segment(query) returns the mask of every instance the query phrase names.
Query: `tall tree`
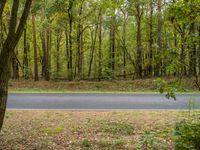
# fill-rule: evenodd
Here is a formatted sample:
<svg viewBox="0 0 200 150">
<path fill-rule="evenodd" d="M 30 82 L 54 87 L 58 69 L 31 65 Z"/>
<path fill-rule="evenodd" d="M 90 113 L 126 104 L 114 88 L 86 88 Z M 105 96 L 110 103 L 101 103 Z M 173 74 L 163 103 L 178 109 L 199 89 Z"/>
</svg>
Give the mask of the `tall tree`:
<svg viewBox="0 0 200 150">
<path fill-rule="evenodd" d="M 161 10 L 162 6 L 162 0 L 157 0 L 157 6 L 158 16 L 157 21 L 158 19 L 157 26 L 157 55 L 156 60 L 157 58 L 156 62 L 157 61 L 155 69 L 155 76 L 160 76 L 162 73 L 162 69 L 164 69 L 160 67 L 162 67 L 162 14 Z"/>
<path fill-rule="evenodd" d="M 72 41 L 73 43 L 72 39 L 73 23 L 74 15 L 73 17 L 74 2 L 73 0 L 69 0 L 69 6 L 67 12 L 68 12 L 69 22 L 69 58 L 68 56 L 69 62 L 68 75 L 68 79 L 71 80 L 73 80 L 73 58 L 72 43 L 73 45 Z"/>
<path fill-rule="evenodd" d="M 37 54 L 38 56 L 37 47 L 36 32 L 35 21 L 35 16 L 36 15 L 32 14 L 32 26 L 33 40 L 34 54 L 34 80 L 37 81 L 39 80 L 38 71 L 38 57 Z"/>
<path fill-rule="evenodd" d="M 134 5 L 135 7 L 135 15 L 137 27 L 137 35 L 136 40 L 137 46 L 136 46 L 137 48 L 136 65 L 137 63 L 136 67 L 135 72 L 136 70 L 136 76 L 137 78 L 141 78 L 143 75 L 143 66 L 142 68 L 143 60 L 142 44 L 141 41 L 142 43 L 141 39 L 142 41 L 141 37 L 142 39 L 141 35 L 142 37 L 141 32 L 141 25 L 142 17 L 144 12 L 143 7 L 143 3 L 139 1 L 137 1 L 137 3 L 136 1 Z"/>
<path fill-rule="evenodd" d="M 3 122 L 6 109 L 7 100 L 8 88 L 8 83 L 10 76 L 10 63 L 14 53 L 14 50 L 23 32 L 30 9 L 32 2 L 32 0 L 26 0 L 22 14 L 18 26 L 17 25 L 17 20 L 19 4 L 19 0 L 13 0 L 12 8 L 11 13 L 9 25 L 9 32 L 5 41 L 4 42 L 3 47 L 0 54 L 0 131 L 2 128 Z M 2 18 L 2 12 L 4 11 L 0 11 L 0 17 Z"/>
</svg>

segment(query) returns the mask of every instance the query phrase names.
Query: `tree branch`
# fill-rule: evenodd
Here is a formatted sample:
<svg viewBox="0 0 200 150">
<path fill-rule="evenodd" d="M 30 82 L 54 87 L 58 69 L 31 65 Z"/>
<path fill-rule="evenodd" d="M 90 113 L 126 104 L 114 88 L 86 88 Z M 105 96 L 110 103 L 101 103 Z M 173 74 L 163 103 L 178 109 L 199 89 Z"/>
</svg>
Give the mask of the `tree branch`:
<svg viewBox="0 0 200 150">
<path fill-rule="evenodd" d="M 5 6 L 6 2 L 6 0 L 1 0 L 0 5 L 0 21 L 2 18 L 3 10 Z"/>
<path fill-rule="evenodd" d="M 26 0 L 25 6 L 23 12 L 22 16 L 21 16 L 19 25 L 18 26 L 17 30 L 15 34 L 15 37 L 12 43 L 12 47 L 15 47 L 19 40 L 23 32 L 26 22 L 26 20 L 27 20 L 30 9 L 31 8 L 32 0 Z"/>
</svg>

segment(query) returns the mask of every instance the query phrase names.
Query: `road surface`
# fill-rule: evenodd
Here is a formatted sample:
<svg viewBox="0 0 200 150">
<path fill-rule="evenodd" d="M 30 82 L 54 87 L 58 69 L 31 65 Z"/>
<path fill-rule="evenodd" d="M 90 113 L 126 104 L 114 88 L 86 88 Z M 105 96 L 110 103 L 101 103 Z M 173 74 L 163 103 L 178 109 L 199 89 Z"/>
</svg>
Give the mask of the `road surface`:
<svg viewBox="0 0 200 150">
<path fill-rule="evenodd" d="M 195 99 L 196 105 L 200 109 L 200 95 L 195 94 L 191 95 L 177 95 L 178 101 L 170 100 L 166 99 L 164 95 L 154 94 L 79 94 L 75 93 L 71 94 L 23 94 L 17 93 L 15 94 L 9 94 L 7 108 L 12 109 L 55 109 L 78 110 L 108 110 L 119 109 L 123 110 L 132 109 L 188 109 L 188 100 L 191 96 Z"/>
</svg>

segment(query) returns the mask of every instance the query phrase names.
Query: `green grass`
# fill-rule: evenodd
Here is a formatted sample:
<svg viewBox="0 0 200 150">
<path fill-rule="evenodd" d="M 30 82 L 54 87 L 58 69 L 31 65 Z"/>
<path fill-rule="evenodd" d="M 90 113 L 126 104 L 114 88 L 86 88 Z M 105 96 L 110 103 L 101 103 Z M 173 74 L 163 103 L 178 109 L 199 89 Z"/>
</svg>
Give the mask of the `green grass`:
<svg viewBox="0 0 200 150">
<path fill-rule="evenodd" d="M 129 123 L 121 121 L 116 122 L 115 120 L 115 122 L 107 121 L 104 120 L 99 123 L 100 125 L 101 130 L 104 132 L 109 133 L 115 135 L 129 135 L 134 134 L 134 127 Z"/>
<path fill-rule="evenodd" d="M 114 91 L 110 90 L 112 91 L 104 90 L 82 90 L 84 89 L 78 90 L 73 90 L 57 89 L 47 89 L 31 88 L 18 88 L 20 89 L 9 90 L 9 93 L 106 93 L 119 94 L 117 93 L 122 94 L 161 94 L 158 91 L 154 90 L 151 91 L 147 90 L 146 91 L 144 90 L 125 91 Z M 185 92 L 177 92 L 177 94 L 200 94 L 200 91 L 187 91 Z"/>
<path fill-rule="evenodd" d="M 76 112 L 32 110 L 7 110 L 4 124 L 2 132 L 0 132 L 0 149 L 8 150 L 13 149 L 67 149 L 71 150 L 76 149 L 105 150 L 140 149 L 174 149 L 174 126 L 189 114 L 185 113 L 177 111 L 141 111 L 117 112 Z"/>
</svg>

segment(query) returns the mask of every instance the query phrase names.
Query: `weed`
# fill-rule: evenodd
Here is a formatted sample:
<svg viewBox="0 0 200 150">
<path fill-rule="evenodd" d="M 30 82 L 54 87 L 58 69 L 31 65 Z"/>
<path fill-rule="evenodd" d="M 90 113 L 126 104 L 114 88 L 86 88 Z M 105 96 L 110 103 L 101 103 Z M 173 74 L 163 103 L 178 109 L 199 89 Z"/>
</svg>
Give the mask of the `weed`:
<svg viewBox="0 0 200 150">
<path fill-rule="evenodd" d="M 102 149 L 107 149 L 105 148 L 113 149 L 117 149 L 121 148 L 121 150 L 124 146 L 124 141 L 119 139 L 115 140 L 101 140 L 97 142 L 98 146 Z"/>
<path fill-rule="evenodd" d="M 128 123 L 126 122 L 115 122 L 103 121 L 101 124 L 102 131 L 108 133 L 110 133 L 114 135 L 128 135 L 133 134 L 134 130 L 134 127 Z"/>
<path fill-rule="evenodd" d="M 58 134 L 62 132 L 63 132 L 64 128 L 64 126 L 62 125 L 60 126 L 59 126 L 55 128 L 46 128 L 44 129 L 44 133 L 48 135 L 53 135 Z"/>
<path fill-rule="evenodd" d="M 84 139 L 82 142 L 82 146 L 84 147 L 88 147 L 86 148 L 91 147 L 91 143 L 88 139 Z"/>
<path fill-rule="evenodd" d="M 139 142 L 138 149 L 151 150 L 167 150 L 167 145 L 159 139 L 159 136 L 158 138 L 155 132 L 146 132 L 139 138 Z"/>
</svg>

